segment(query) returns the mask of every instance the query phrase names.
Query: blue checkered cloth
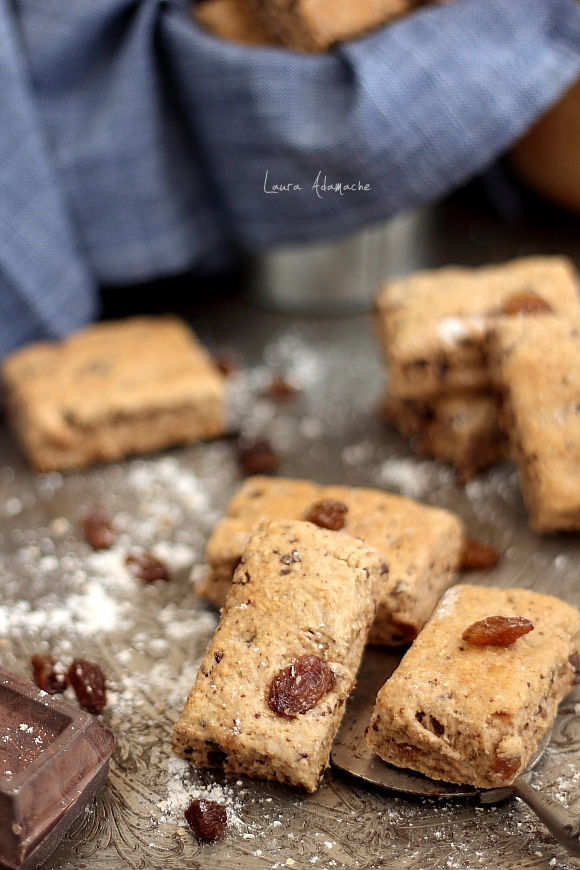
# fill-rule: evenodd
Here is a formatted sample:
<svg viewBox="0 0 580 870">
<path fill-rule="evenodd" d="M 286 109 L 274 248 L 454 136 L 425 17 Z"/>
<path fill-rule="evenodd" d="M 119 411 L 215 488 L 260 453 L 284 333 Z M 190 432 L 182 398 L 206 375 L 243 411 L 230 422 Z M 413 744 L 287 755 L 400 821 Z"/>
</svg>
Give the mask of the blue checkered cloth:
<svg viewBox="0 0 580 870">
<path fill-rule="evenodd" d="M 325 55 L 303 56 L 280 50 L 229 45 L 200 30 L 179 0 L 0 0 L 0 356 L 24 341 L 62 334 L 96 316 L 98 284 L 128 285 L 221 262 L 234 247 L 257 250 L 280 244 L 338 236 L 411 206 L 433 200 L 485 168 L 580 75 L 580 3 L 575 0 L 473 0 L 425 8 L 366 37 L 341 45 Z M 317 192 L 311 186 L 320 172 L 320 181 L 369 184 L 368 191 Z M 293 183 L 303 188 L 277 194 L 264 193 L 266 171 L 269 186 Z"/>
</svg>

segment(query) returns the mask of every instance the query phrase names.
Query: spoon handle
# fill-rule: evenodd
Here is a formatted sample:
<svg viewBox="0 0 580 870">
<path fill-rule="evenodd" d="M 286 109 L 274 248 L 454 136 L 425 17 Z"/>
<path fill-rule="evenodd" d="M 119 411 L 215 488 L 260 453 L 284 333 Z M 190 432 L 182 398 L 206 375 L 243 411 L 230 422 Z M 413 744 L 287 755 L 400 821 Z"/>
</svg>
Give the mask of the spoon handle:
<svg viewBox="0 0 580 870">
<path fill-rule="evenodd" d="M 570 854 L 580 858 L 580 822 L 570 811 L 567 807 L 528 784 L 522 778 L 518 778 L 512 785 L 513 792 L 523 800 L 545 825 L 558 842 L 567 849 Z"/>
</svg>

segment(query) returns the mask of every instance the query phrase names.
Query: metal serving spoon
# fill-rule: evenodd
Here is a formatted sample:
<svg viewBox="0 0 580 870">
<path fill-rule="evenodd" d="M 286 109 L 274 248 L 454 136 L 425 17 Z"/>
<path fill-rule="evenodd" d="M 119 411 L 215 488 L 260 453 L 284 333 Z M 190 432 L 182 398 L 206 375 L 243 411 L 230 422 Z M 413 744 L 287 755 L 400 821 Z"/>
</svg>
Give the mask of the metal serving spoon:
<svg viewBox="0 0 580 870">
<path fill-rule="evenodd" d="M 367 648 L 358 676 L 355 690 L 348 702 L 347 709 L 332 749 L 331 760 L 333 767 L 375 786 L 379 786 L 400 793 L 423 797 L 444 798 L 477 798 L 482 805 L 497 803 L 515 795 L 522 799 L 546 826 L 555 839 L 573 855 L 580 858 L 580 822 L 560 803 L 531 786 L 525 778 L 540 760 L 550 740 L 550 733 L 545 735 L 526 770 L 508 787 L 485 789 L 437 781 L 409 770 L 400 769 L 385 763 L 367 746 L 364 736 L 379 689 L 399 664 L 401 655 L 378 648 Z"/>
</svg>

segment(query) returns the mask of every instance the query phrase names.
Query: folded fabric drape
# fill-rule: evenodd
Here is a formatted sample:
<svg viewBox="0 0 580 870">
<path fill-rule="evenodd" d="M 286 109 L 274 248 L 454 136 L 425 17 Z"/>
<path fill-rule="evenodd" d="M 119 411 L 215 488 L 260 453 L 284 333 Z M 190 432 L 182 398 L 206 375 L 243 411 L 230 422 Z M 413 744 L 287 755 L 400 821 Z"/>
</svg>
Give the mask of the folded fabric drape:
<svg viewBox="0 0 580 870">
<path fill-rule="evenodd" d="M 439 196 L 485 168 L 580 75 L 580 3 L 573 0 L 467 0 L 425 8 L 370 35 L 342 45 L 328 54 L 304 56 L 273 48 L 249 48 L 223 42 L 200 30 L 179 0 L 11 0 L 0 0 L 0 355 L 29 338 L 61 335 L 95 315 L 98 284 L 130 284 L 184 271 L 208 260 L 218 263 L 234 247 L 257 250 L 278 244 L 337 236 Z M 322 190 L 324 176 L 329 184 L 355 185 L 356 190 Z M 278 193 L 264 192 L 277 184 L 298 186 Z"/>
</svg>

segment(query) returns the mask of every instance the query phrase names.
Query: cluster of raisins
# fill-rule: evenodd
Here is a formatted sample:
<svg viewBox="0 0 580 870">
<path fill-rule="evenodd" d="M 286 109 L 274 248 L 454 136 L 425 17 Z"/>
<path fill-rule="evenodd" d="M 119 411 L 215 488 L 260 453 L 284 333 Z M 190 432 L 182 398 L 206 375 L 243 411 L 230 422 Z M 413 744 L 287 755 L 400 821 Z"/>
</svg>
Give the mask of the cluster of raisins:
<svg viewBox="0 0 580 870">
<path fill-rule="evenodd" d="M 117 537 L 110 514 L 103 507 L 95 506 L 89 511 L 83 522 L 83 529 L 86 540 L 95 550 L 110 549 L 114 544 Z M 146 583 L 152 583 L 158 581 L 168 582 L 171 576 L 165 564 L 151 553 L 147 551 L 131 553 L 126 557 L 126 564 L 131 574 Z"/>
<path fill-rule="evenodd" d="M 96 664 L 83 659 L 75 659 L 67 670 L 62 669 L 50 654 L 34 654 L 31 659 L 33 678 L 40 689 L 51 695 L 64 692 L 69 685 L 73 688 L 78 702 L 81 707 L 91 713 L 101 713 L 106 704 L 106 683 L 104 675 L 100 667 Z"/>
</svg>

